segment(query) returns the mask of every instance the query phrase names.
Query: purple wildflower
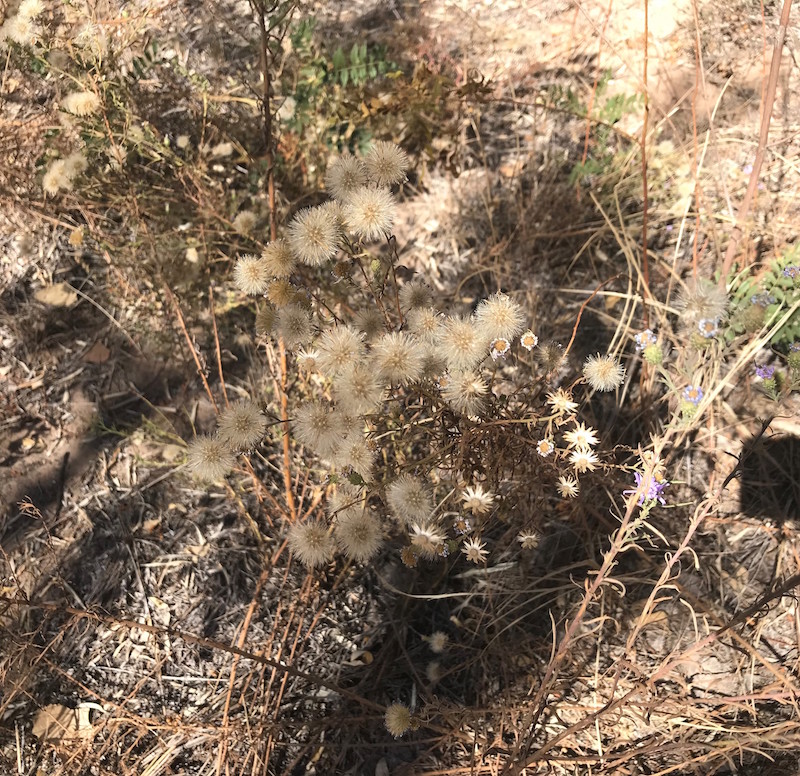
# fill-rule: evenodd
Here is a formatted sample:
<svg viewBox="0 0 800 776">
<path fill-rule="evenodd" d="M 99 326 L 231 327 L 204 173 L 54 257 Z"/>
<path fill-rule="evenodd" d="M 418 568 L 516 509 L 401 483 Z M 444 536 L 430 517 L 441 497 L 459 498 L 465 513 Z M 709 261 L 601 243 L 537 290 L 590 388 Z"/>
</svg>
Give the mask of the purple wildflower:
<svg viewBox="0 0 800 776">
<path fill-rule="evenodd" d="M 623 491 L 623 495 L 631 495 L 636 493 L 641 490 L 638 501 L 640 507 L 647 501 L 657 500 L 663 506 L 666 502 L 662 495 L 662 491 L 670 484 L 667 480 L 659 479 L 652 475 L 645 475 L 638 471 L 634 473 L 636 487 L 631 490 L 627 490 Z"/>
<path fill-rule="evenodd" d="M 750 299 L 752 305 L 757 305 L 762 307 L 766 307 L 776 302 L 776 298 L 772 295 L 767 292 L 763 292 L 761 293 L 752 295 Z"/>
<path fill-rule="evenodd" d="M 789 349 L 791 353 L 800 352 L 800 342 L 795 342 L 793 343 L 792 343 Z"/>
<path fill-rule="evenodd" d="M 636 350 L 639 352 L 644 351 L 647 347 L 656 343 L 656 337 L 653 331 L 649 329 L 647 329 L 635 335 Z"/>
<path fill-rule="evenodd" d="M 684 400 L 692 403 L 696 407 L 703 399 L 703 389 L 698 385 L 687 385 L 683 390 L 683 396 Z"/>
<path fill-rule="evenodd" d="M 767 380 L 772 378 L 774 374 L 775 370 L 774 366 L 767 365 L 763 365 L 755 364 L 755 373 L 757 377 L 763 380 Z"/>
<path fill-rule="evenodd" d="M 749 163 L 742 168 L 742 172 L 746 175 L 750 175 L 752 173 L 753 169 L 753 165 Z"/>
<path fill-rule="evenodd" d="M 796 265 L 791 265 L 784 268 L 783 271 L 783 275 L 788 278 L 795 280 L 800 279 L 800 266 Z"/>
<path fill-rule="evenodd" d="M 703 318 L 698 323 L 698 330 L 702 337 L 709 339 L 715 337 L 719 332 L 719 319 L 717 318 L 709 319 L 711 318 Z"/>
</svg>

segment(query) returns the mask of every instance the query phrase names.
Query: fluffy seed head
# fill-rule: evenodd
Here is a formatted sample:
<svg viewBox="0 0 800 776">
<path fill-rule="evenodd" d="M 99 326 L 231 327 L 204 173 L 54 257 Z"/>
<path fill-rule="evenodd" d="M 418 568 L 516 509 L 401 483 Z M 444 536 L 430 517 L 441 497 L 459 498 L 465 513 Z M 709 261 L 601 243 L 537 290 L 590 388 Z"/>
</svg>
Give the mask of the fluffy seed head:
<svg viewBox="0 0 800 776">
<path fill-rule="evenodd" d="M 318 207 L 302 210 L 296 214 L 289 227 L 289 243 L 293 252 L 302 262 L 311 266 L 320 266 L 333 257 L 337 252 L 340 240 L 339 232 L 335 219 L 327 210 Z"/>
<path fill-rule="evenodd" d="M 311 569 L 325 565 L 332 558 L 334 551 L 334 542 L 324 521 L 318 520 L 305 523 L 295 523 L 290 530 L 288 537 L 289 548 L 307 568 Z"/>
<path fill-rule="evenodd" d="M 403 311 L 414 310 L 418 308 L 427 308 L 432 304 L 433 298 L 433 290 L 423 281 L 418 279 L 414 279 L 402 286 L 399 291 L 399 296 L 400 306 Z"/>
<path fill-rule="evenodd" d="M 728 294 L 714 282 L 706 279 L 700 279 L 697 283 L 685 287 L 678 296 L 675 302 L 676 308 L 680 311 L 682 320 L 688 327 L 693 327 L 702 319 L 724 319 L 728 309 Z"/>
<path fill-rule="evenodd" d="M 412 725 L 411 711 L 408 707 L 400 703 L 392 703 L 386 710 L 384 720 L 385 726 L 389 733 L 396 738 L 400 737 L 410 730 Z"/>
<path fill-rule="evenodd" d="M 293 425 L 295 438 L 302 444 L 314 450 L 323 458 L 329 458 L 333 455 L 345 436 L 345 424 L 341 414 L 335 411 L 327 404 L 317 401 L 312 401 L 303 405 L 296 411 Z"/>
<path fill-rule="evenodd" d="M 270 275 L 262 259 L 254 255 L 245 255 L 238 258 L 234 270 L 234 284 L 243 292 L 250 295 L 260 295 L 266 292 L 270 282 Z"/>
<path fill-rule="evenodd" d="M 296 362 L 300 370 L 307 372 L 312 372 L 316 370 L 317 360 L 319 357 L 319 353 L 314 349 L 309 349 L 301 348 L 295 353 Z"/>
<path fill-rule="evenodd" d="M 374 365 L 367 362 L 357 362 L 347 366 L 338 373 L 333 386 L 333 390 L 337 405 L 347 414 L 355 416 L 362 416 L 375 412 L 376 408 L 383 400 L 385 384 L 378 375 Z"/>
<path fill-rule="evenodd" d="M 475 312 L 475 319 L 478 329 L 485 338 L 490 340 L 500 338 L 510 341 L 524 329 L 525 317 L 520 305 L 508 296 L 501 293 L 496 293 L 479 304 Z"/>
<path fill-rule="evenodd" d="M 235 457 L 225 442 L 217 436 L 206 436 L 197 437 L 190 443 L 188 453 L 188 464 L 198 478 L 207 481 L 218 481 L 225 477 L 232 469 L 235 463 Z"/>
<path fill-rule="evenodd" d="M 255 321 L 256 332 L 260 336 L 267 336 L 271 334 L 276 323 L 277 313 L 274 307 L 269 304 L 265 304 L 258 309 Z"/>
<path fill-rule="evenodd" d="M 257 217 L 255 213 L 248 210 L 244 210 L 237 214 L 232 223 L 233 229 L 237 232 L 243 235 L 249 235 L 255 227 L 257 221 Z"/>
<path fill-rule="evenodd" d="M 421 345 L 408 335 L 401 332 L 393 332 L 382 335 L 373 345 L 373 354 L 374 362 L 381 376 L 394 383 L 404 384 L 419 379 L 422 373 L 424 364 L 423 359 L 424 354 Z"/>
<path fill-rule="evenodd" d="M 268 273 L 273 277 L 282 278 L 290 276 L 294 270 L 296 265 L 296 260 L 288 243 L 285 239 L 277 239 L 266 246 L 262 253 L 261 258 Z"/>
<path fill-rule="evenodd" d="M 360 431 L 354 431 L 347 434 L 344 438 L 336 452 L 335 462 L 338 467 L 348 467 L 356 473 L 366 482 L 373 479 L 373 465 L 375 454 L 369 442 Z"/>
<path fill-rule="evenodd" d="M 93 91 L 83 91 L 79 92 L 74 92 L 66 96 L 61 103 L 64 110 L 76 116 L 83 117 L 91 115 L 97 112 L 101 104 L 100 98 Z"/>
<path fill-rule="evenodd" d="M 15 15 L 8 17 L 0 28 L 0 43 L 6 40 L 11 40 L 20 45 L 23 46 L 32 44 L 40 35 L 40 29 L 38 24 L 33 21 L 31 17 L 19 13 Z"/>
<path fill-rule="evenodd" d="M 258 444 L 265 434 L 267 421 L 257 404 L 250 401 L 242 401 L 228 407 L 219 417 L 218 432 L 219 438 L 233 450 L 247 450 Z"/>
<path fill-rule="evenodd" d="M 279 309 L 297 301 L 297 289 L 287 278 L 275 278 L 269 282 L 266 291 L 267 299 Z"/>
<path fill-rule="evenodd" d="M 489 340 L 485 335 L 479 332 L 472 320 L 463 318 L 449 317 L 444 321 L 441 343 L 442 352 L 451 370 L 463 370 L 473 368 L 485 357 Z"/>
<path fill-rule="evenodd" d="M 22 0 L 18 9 L 18 15 L 26 18 L 31 19 L 43 13 L 44 7 L 42 0 Z"/>
<path fill-rule="evenodd" d="M 441 631 L 436 631 L 426 638 L 430 648 L 434 653 L 439 654 L 443 653 L 447 649 L 449 638 L 445 632 Z"/>
<path fill-rule="evenodd" d="M 313 333 L 310 315 L 306 309 L 300 305 L 292 303 L 285 306 L 277 313 L 277 329 L 288 348 L 294 348 L 306 344 L 311 340 Z"/>
<path fill-rule="evenodd" d="M 481 376 L 475 372 L 468 370 L 452 373 L 446 386 L 442 390 L 442 396 L 455 410 L 468 416 L 474 415 L 482 409 L 485 397 L 489 390 L 488 386 Z"/>
<path fill-rule="evenodd" d="M 51 163 L 44 175 L 42 181 L 43 190 L 49 195 L 53 196 L 61 190 L 72 190 L 73 186 L 72 176 L 68 174 L 66 162 L 63 158 Z"/>
<path fill-rule="evenodd" d="M 351 154 L 346 153 L 336 159 L 328 168 L 325 175 L 325 181 L 326 189 L 335 200 L 345 201 L 353 191 L 367 184 L 367 170 L 363 162 Z"/>
<path fill-rule="evenodd" d="M 72 178 L 86 171 L 88 164 L 86 157 L 80 151 L 76 151 L 65 157 L 65 173 Z"/>
<path fill-rule="evenodd" d="M 317 342 L 316 346 L 320 354 L 318 361 L 318 365 L 321 372 L 330 377 L 334 377 L 346 368 L 363 359 L 364 351 L 363 334 L 348 325 L 339 324 L 326 331 Z"/>
<path fill-rule="evenodd" d="M 430 307 L 419 307 L 411 310 L 407 315 L 408 329 L 414 334 L 426 343 L 433 343 L 441 337 L 442 333 L 442 318 L 434 308 Z"/>
<path fill-rule="evenodd" d="M 609 355 L 598 355 L 588 357 L 584 363 L 583 370 L 584 377 L 592 388 L 597 391 L 605 392 L 614 390 L 622 384 L 625 374 L 625 369 L 617 359 Z"/>
<path fill-rule="evenodd" d="M 376 514 L 370 510 L 359 507 L 353 507 L 342 511 L 338 514 L 334 531 L 337 544 L 347 557 L 357 562 L 365 562 L 371 559 L 379 550 L 382 543 L 383 535 L 381 524 Z"/>
<path fill-rule="evenodd" d="M 380 334 L 384 332 L 386 324 L 384 317 L 378 308 L 372 307 L 368 307 L 356 313 L 353 319 L 354 326 L 362 332 L 367 340 L 372 340 Z"/>
<path fill-rule="evenodd" d="M 387 186 L 404 181 L 406 177 L 405 173 L 409 166 L 408 158 L 405 152 L 394 143 L 386 141 L 377 141 L 368 152 L 365 161 L 366 169 L 371 180 L 379 185 Z"/>
<path fill-rule="evenodd" d="M 353 233 L 367 241 L 372 241 L 382 239 L 391 234 L 396 212 L 396 203 L 394 197 L 388 189 L 376 186 L 363 186 L 350 193 L 343 205 L 343 211 L 346 224 Z"/>
<path fill-rule="evenodd" d="M 433 503 L 431 494 L 427 486 L 419 479 L 409 474 L 402 474 L 386 488 L 386 500 L 390 511 L 400 521 L 408 523 L 427 521 L 433 510 Z"/>
</svg>

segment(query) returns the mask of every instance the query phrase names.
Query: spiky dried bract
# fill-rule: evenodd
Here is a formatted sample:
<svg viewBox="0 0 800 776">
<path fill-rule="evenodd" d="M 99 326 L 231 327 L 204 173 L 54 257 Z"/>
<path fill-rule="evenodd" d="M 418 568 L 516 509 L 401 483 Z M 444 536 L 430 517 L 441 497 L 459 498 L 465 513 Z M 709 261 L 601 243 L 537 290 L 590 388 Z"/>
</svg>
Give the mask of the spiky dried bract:
<svg viewBox="0 0 800 776">
<path fill-rule="evenodd" d="M 392 332 L 383 335 L 374 343 L 372 351 L 375 365 L 381 376 L 395 384 L 405 384 L 420 378 L 424 367 L 423 350 L 420 344 L 408 335 L 402 332 Z"/>
<path fill-rule="evenodd" d="M 596 431 L 590 427 L 587 428 L 584 423 L 578 423 L 574 430 L 564 433 L 564 437 L 570 448 L 589 449 L 598 443 L 598 439 L 596 435 Z"/>
<path fill-rule="evenodd" d="M 716 283 L 706 279 L 699 279 L 695 284 L 687 286 L 680 292 L 675 302 L 675 307 L 680 311 L 682 322 L 689 327 L 694 327 L 701 319 L 724 319 L 728 309 L 729 300 L 726 291 Z"/>
<path fill-rule="evenodd" d="M 311 266 L 320 266 L 337 254 L 341 236 L 335 219 L 330 212 L 322 208 L 316 207 L 302 210 L 296 214 L 289 226 L 289 236 L 288 240 L 292 250 L 301 262 Z"/>
<path fill-rule="evenodd" d="M 234 404 L 227 408 L 220 416 L 218 426 L 218 434 L 221 440 L 228 444 L 234 450 L 246 450 L 252 448 L 260 442 L 266 432 L 267 420 L 256 403 L 246 400 Z"/>
<path fill-rule="evenodd" d="M 223 479 L 233 468 L 235 464 L 235 457 L 227 444 L 217 436 L 204 435 L 197 437 L 190 443 L 188 453 L 188 463 L 190 468 L 197 477 L 205 481 L 217 481 Z"/>
<path fill-rule="evenodd" d="M 313 336 L 313 332 L 310 314 L 303 306 L 296 304 L 289 304 L 278 311 L 276 326 L 279 336 L 282 337 L 287 347 L 292 348 L 307 344 Z"/>
<path fill-rule="evenodd" d="M 341 414 L 337 412 L 328 404 L 318 401 L 311 401 L 298 408 L 295 414 L 293 425 L 294 435 L 299 442 L 315 451 L 323 458 L 330 458 L 336 451 L 346 434 L 346 425 Z"/>
<path fill-rule="evenodd" d="M 370 241 L 382 239 L 390 235 L 395 218 L 396 210 L 396 201 L 389 190 L 378 186 L 363 186 L 351 192 L 343 205 L 343 212 L 346 224 L 350 231 L 365 240 Z"/>
<path fill-rule="evenodd" d="M 91 91 L 72 92 L 62 99 L 61 105 L 67 112 L 80 117 L 84 117 L 92 115 L 99 110 L 101 103 L 100 99 L 97 94 Z"/>
<path fill-rule="evenodd" d="M 477 484 L 475 487 L 467 487 L 463 492 L 461 498 L 465 509 L 469 510 L 475 515 L 482 515 L 487 514 L 491 510 L 494 500 L 494 496 L 491 492 L 485 491 L 481 485 Z"/>
<path fill-rule="evenodd" d="M 288 542 L 290 550 L 307 568 L 312 569 L 325 565 L 333 556 L 335 547 L 333 539 L 325 522 L 321 520 L 316 520 L 305 523 L 295 523 L 289 531 Z"/>
<path fill-rule="evenodd" d="M 473 320 L 455 317 L 447 317 L 444 322 L 441 340 L 441 349 L 450 369 L 455 370 L 464 370 L 473 368 L 487 355 L 488 338 L 478 331 Z"/>
<path fill-rule="evenodd" d="M 433 299 L 433 291 L 425 282 L 419 279 L 414 279 L 402 286 L 399 291 L 399 296 L 400 306 L 403 311 L 414 310 L 420 308 L 426 308 L 431 306 Z"/>
<path fill-rule="evenodd" d="M 257 218 L 256 214 L 253 211 L 245 210 L 237 214 L 232 223 L 232 226 L 235 231 L 243 235 L 249 235 L 256 226 Z"/>
<path fill-rule="evenodd" d="M 301 348 L 295 353 L 296 362 L 299 369 L 305 372 L 312 372 L 316 370 L 319 354 L 317 350 Z"/>
<path fill-rule="evenodd" d="M 267 291 L 271 278 L 264 261 L 255 255 L 245 255 L 238 258 L 234 268 L 234 283 L 242 292 L 251 295 L 261 295 Z"/>
<path fill-rule="evenodd" d="M 354 431 L 347 434 L 336 451 L 335 464 L 340 467 L 348 467 L 366 482 L 371 481 L 373 477 L 373 466 L 375 454 L 369 442 L 360 431 Z"/>
<path fill-rule="evenodd" d="M 53 196 L 62 190 L 68 191 L 73 189 L 73 181 L 72 176 L 68 174 L 66 162 L 64 159 L 58 159 L 51 163 L 44 175 L 42 181 L 43 190 L 49 195 Z"/>
<path fill-rule="evenodd" d="M 367 340 L 371 340 L 384 332 L 386 327 L 386 322 L 384 316 L 378 308 L 374 307 L 367 307 L 354 315 L 353 320 L 353 325 L 362 332 Z"/>
<path fill-rule="evenodd" d="M 444 546 L 445 539 L 445 535 L 435 524 L 426 522 L 420 523 L 414 522 L 411 526 L 411 543 L 418 553 L 429 558 L 433 558 L 440 554 Z"/>
<path fill-rule="evenodd" d="M 383 538 L 383 531 L 380 521 L 375 513 L 371 510 L 358 507 L 353 507 L 340 512 L 337 516 L 334 531 L 337 544 L 347 557 L 357 562 L 366 562 L 375 556 L 380 549 Z"/>
<path fill-rule="evenodd" d="M 338 374 L 333 385 L 334 396 L 338 407 L 348 414 L 356 416 L 362 416 L 375 412 L 376 408 L 383 400 L 385 387 L 384 381 L 380 378 L 373 364 L 365 362 L 357 362 L 346 367 Z"/>
<path fill-rule="evenodd" d="M 574 498 L 578 496 L 580 489 L 579 483 L 577 479 L 570 476 L 565 475 L 559 477 L 557 488 L 560 495 L 564 498 Z"/>
<path fill-rule="evenodd" d="M 412 725 L 411 711 L 408 707 L 400 703 L 392 703 L 386 710 L 384 720 L 385 726 L 389 733 L 396 738 L 400 737 L 410 730 Z"/>
<path fill-rule="evenodd" d="M 285 278 L 290 276 L 296 267 L 296 259 L 288 243 L 285 239 L 279 238 L 267 245 L 261 254 L 261 258 L 268 273 L 272 276 L 278 278 Z"/>
<path fill-rule="evenodd" d="M 570 462 L 578 473 L 582 473 L 588 471 L 593 471 L 598 461 L 597 455 L 592 451 L 588 449 L 579 449 L 573 451 L 570 455 Z"/>
<path fill-rule="evenodd" d="M 377 141 L 370 149 L 367 154 L 365 160 L 366 169 L 371 180 L 379 185 L 388 186 L 404 181 L 409 164 L 408 158 L 404 150 L 394 143 L 387 141 Z"/>
<path fill-rule="evenodd" d="M 433 343 L 439 340 L 442 334 L 443 317 L 433 308 L 429 307 L 413 308 L 407 315 L 408 330 L 427 343 Z"/>
<path fill-rule="evenodd" d="M 614 390 L 622 384 L 625 374 L 624 366 L 614 357 L 609 355 L 603 355 L 599 353 L 586 359 L 583 366 L 583 375 L 591 387 L 597 391 L 606 392 Z"/>
<path fill-rule="evenodd" d="M 525 316 L 519 304 L 506 294 L 497 293 L 478 304 L 475 313 L 475 319 L 478 330 L 486 339 L 491 340 L 499 338 L 510 341 L 523 330 L 525 323 Z"/>
<path fill-rule="evenodd" d="M 327 330 L 315 344 L 319 352 L 318 366 L 321 372 L 330 377 L 334 377 L 340 372 L 358 362 L 363 358 L 365 350 L 364 345 L 364 334 L 347 325 L 339 324 Z"/>
<path fill-rule="evenodd" d="M 450 375 L 447 384 L 442 390 L 442 397 L 457 411 L 468 416 L 475 415 L 484 407 L 485 398 L 489 391 L 488 385 L 479 374 L 470 370 L 458 371 Z"/>
<path fill-rule="evenodd" d="M 522 548 L 526 550 L 535 549 L 540 544 L 540 535 L 534 531 L 523 531 L 518 534 L 517 539 L 520 543 Z"/>
<path fill-rule="evenodd" d="M 554 412 L 558 415 L 569 414 L 573 414 L 579 405 L 572 400 L 571 394 L 563 388 L 559 388 L 555 391 L 547 394 L 547 403 L 551 405 Z"/>
<path fill-rule="evenodd" d="M 409 474 L 402 474 L 386 488 L 386 499 L 388 508 L 397 519 L 405 523 L 424 522 L 429 518 L 433 510 L 433 502 L 431 492 L 423 481 Z"/>
<path fill-rule="evenodd" d="M 367 184 L 367 170 L 364 162 L 351 154 L 345 153 L 336 159 L 327 169 L 325 175 L 325 183 L 326 189 L 334 199 L 342 201 L 347 199 L 353 191 Z"/>
<path fill-rule="evenodd" d="M 287 305 L 297 301 L 297 289 L 287 278 L 275 278 L 270 281 L 267 287 L 266 292 L 267 299 L 279 309 Z"/>
</svg>

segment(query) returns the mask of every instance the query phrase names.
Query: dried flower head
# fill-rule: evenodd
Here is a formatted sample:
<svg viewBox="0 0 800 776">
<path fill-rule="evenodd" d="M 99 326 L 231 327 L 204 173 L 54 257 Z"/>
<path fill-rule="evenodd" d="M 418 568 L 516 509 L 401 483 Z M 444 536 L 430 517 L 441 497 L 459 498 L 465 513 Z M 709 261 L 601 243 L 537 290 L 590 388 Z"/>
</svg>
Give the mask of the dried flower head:
<svg viewBox="0 0 800 776">
<path fill-rule="evenodd" d="M 397 519 L 406 523 L 423 522 L 429 518 L 433 510 L 433 503 L 431 494 L 425 483 L 420 479 L 409 474 L 402 474 L 386 488 L 386 500 L 388 508 Z"/>
<path fill-rule="evenodd" d="M 53 196 L 61 190 L 71 191 L 73 187 L 73 177 L 69 175 L 65 159 L 60 159 L 52 162 L 43 176 L 42 183 L 43 190 L 49 195 Z"/>
<path fill-rule="evenodd" d="M 338 157 L 327 169 L 325 175 L 325 187 L 334 199 L 342 201 L 346 200 L 353 191 L 367 185 L 367 172 L 365 164 L 359 159 L 347 152 Z"/>
<path fill-rule="evenodd" d="M 389 186 L 404 181 L 406 177 L 405 173 L 409 165 L 408 157 L 404 151 L 394 143 L 386 141 L 377 141 L 368 152 L 365 161 L 366 169 L 371 180 L 381 186 Z"/>
<path fill-rule="evenodd" d="M 475 515 L 482 515 L 486 514 L 491 510 L 494 500 L 494 496 L 491 492 L 485 491 L 481 485 L 478 484 L 473 487 L 467 487 L 463 492 L 461 498 L 465 509 L 469 510 Z"/>
<path fill-rule="evenodd" d="M 288 543 L 291 551 L 307 568 L 311 569 L 325 565 L 332 557 L 334 553 L 334 542 L 330 534 L 327 524 L 321 520 L 315 520 L 305 523 L 296 523 L 292 525 L 288 537 Z"/>
<path fill-rule="evenodd" d="M 220 439 L 230 446 L 231 450 L 246 450 L 252 448 L 260 442 L 266 432 L 267 422 L 259 407 L 254 402 L 245 400 L 232 405 L 225 410 L 220 416 L 218 424 L 218 434 Z"/>
<path fill-rule="evenodd" d="M 339 324 L 327 330 L 320 338 L 317 343 L 317 348 L 320 354 L 318 361 L 318 365 L 321 372 L 329 377 L 333 377 L 346 368 L 361 360 L 364 355 L 364 334 L 347 325 Z"/>
<path fill-rule="evenodd" d="M 95 113 L 99 110 L 101 103 L 100 99 L 97 94 L 91 91 L 72 92 L 63 99 L 61 104 L 65 111 L 77 116 L 82 117 L 88 116 Z"/>
<path fill-rule="evenodd" d="M 359 506 L 355 506 L 338 513 L 336 520 L 334 531 L 336 542 L 339 547 L 347 557 L 357 562 L 366 562 L 375 556 L 381 547 L 383 536 L 381 524 L 376 514 L 372 511 Z"/>
<path fill-rule="evenodd" d="M 531 531 L 527 531 L 518 533 L 517 540 L 521 543 L 521 548 L 526 550 L 535 549 L 540 544 L 540 536 L 537 532 Z"/>
<path fill-rule="evenodd" d="M 582 449 L 578 448 L 572 452 L 569 459 L 576 472 L 581 473 L 588 471 L 593 471 L 598 461 L 597 455 L 592 451 L 588 449 Z"/>
<path fill-rule="evenodd" d="M 249 235 L 255 227 L 257 222 L 257 216 L 253 211 L 247 210 L 243 210 L 237 214 L 232 223 L 233 229 L 240 234 L 245 235 Z"/>
<path fill-rule="evenodd" d="M 598 439 L 596 435 L 596 431 L 590 427 L 588 428 L 582 423 L 578 423 L 574 430 L 565 433 L 564 437 L 570 448 L 589 449 L 598 443 Z"/>
<path fill-rule="evenodd" d="M 555 446 L 551 438 L 543 438 L 537 442 L 536 446 L 538 455 L 542 457 L 547 457 L 553 453 L 555 449 Z"/>
<path fill-rule="evenodd" d="M 381 376 L 393 383 L 404 384 L 419 379 L 423 370 L 423 348 L 409 335 L 402 332 L 393 332 L 382 335 L 373 346 L 374 363 Z"/>
<path fill-rule="evenodd" d="M 479 537 L 466 539 L 461 549 L 465 555 L 466 559 L 476 564 L 480 564 L 484 563 L 488 555 L 485 542 L 481 541 Z"/>
<path fill-rule="evenodd" d="M 444 322 L 441 343 L 441 349 L 450 369 L 455 370 L 462 370 L 474 368 L 485 357 L 489 338 L 479 332 L 473 320 L 455 317 L 447 317 Z"/>
<path fill-rule="evenodd" d="M 432 304 L 433 296 L 433 292 L 429 285 L 419 279 L 413 279 L 402 286 L 399 291 L 399 298 L 400 306 L 403 311 L 415 310 L 419 308 L 427 308 Z"/>
<path fill-rule="evenodd" d="M 330 259 L 337 253 L 340 241 L 340 236 L 335 218 L 327 210 L 317 207 L 302 210 L 296 214 L 289 226 L 289 243 L 292 250 L 301 262 L 311 266 L 320 266 Z"/>
<path fill-rule="evenodd" d="M 317 365 L 317 361 L 319 357 L 319 352 L 312 348 L 299 348 L 295 354 L 296 362 L 299 369 L 304 372 L 312 372 L 316 370 Z"/>
<path fill-rule="evenodd" d="M 411 710 L 403 704 L 399 703 L 392 703 L 386 710 L 384 718 L 384 724 L 389 733 L 396 738 L 400 737 L 410 730 L 412 726 Z"/>
<path fill-rule="evenodd" d="M 396 201 L 389 190 L 381 187 L 373 186 L 363 186 L 351 192 L 343 205 L 343 212 L 346 223 L 350 230 L 358 236 L 368 241 L 379 240 L 390 235 L 395 218 L 396 208 Z"/>
<path fill-rule="evenodd" d="M 188 463 L 190 468 L 197 477 L 206 481 L 217 481 L 222 479 L 232 470 L 235 463 L 235 458 L 228 445 L 219 436 L 198 436 L 190 443 L 188 451 Z"/>
<path fill-rule="evenodd" d="M 266 293 L 267 299 L 279 309 L 297 301 L 297 294 L 298 290 L 287 278 L 275 278 L 270 281 L 267 286 Z"/>
<path fill-rule="evenodd" d="M 436 631 L 429 636 L 425 637 L 432 652 L 438 654 L 442 654 L 447 649 L 449 638 L 445 632 L 441 631 Z"/>
<path fill-rule="evenodd" d="M 271 334 L 276 323 L 277 317 L 277 313 L 273 305 L 267 304 L 263 304 L 258 310 L 256 315 L 255 324 L 256 331 L 259 336 L 267 336 Z"/>
<path fill-rule="evenodd" d="M 438 527 L 431 523 L 415 523 L 411 525 L 412 534 L 411 539 L 412 544 L 420 554 L 430 558 L 435 557 L 441 553 L 444 546 L 445 537 Z"/>
<path fill-rule="evenodd" d="M 572 400 L 571 394 L 562 388 L 558 388 L 555 392 L 548 393 L 546 401 L 551 405 L 555 414 L 560 415 L 570 415 L 574 413 L 578 406 L 578 404 Z"/>
<path fill-rule="evenodd" d="M 353 325 L 362 332 L 367 340 L 372 340 L 380 334 L 384 332 L 386 325 L 385 317 L 377 307 L 367 307 L 354 315 L 353 320 Z"/>
<path fill-rule="evenodd" d="M 511 341 L 504 338 L 495 338 L 490 344 L 490 354 L 493 360 L 503 357 L 509 352 L 511 345 Z"/>
<path fill-rule="evenodd" d="M 357 362 L 347 366 L 338 373 L 333 385 L 333 392 L 338 407 L 348 414 L 355 416 L 361 416 L 373 413 L 384 398 L 385 383 L 379 376 L 374 365 L 368 362 Z"/>
<path fill-rule="evenodd" d="M 480 302 L 475 311 L 475 319 L 478 330 L 487 340 L 499 338 L 511 340 L 523 330 L 525 322 L 525 317 L 520 305 L 507 295 L 502 293 L 497 293 Z"/>
<path fill-rule="evenodd" d="M 234 283 L 242 292 L 251 295 L 260 295 L 266 293 L 271 278 L 265 263 L 261 258 L 254 255 L 245 255 L 238 258 L 234 268 Z"/>
<path fill-rule="evenodd" d="M 346 434 L 336 452 L 336 464 L 341 467 L 348 468 L 359 475 L 366 482 L 372 480 L 373 474 L 373 465 L 375 454 L 373 447 L 359 430 Z"/>
<path fill-rule="evenodd" d="M 583 370 L 584 377 L 592 388 L 597 391 L 606 392 L 616 389 L 622 384 L 625 374 L 625 369 L 617 359 L 609 355 L 602 355 L 598 354 L 588 357 L 584 363 Z"/>
<path fill-rule="evenodd" d="M 287 241 L 281 238 L 269 243 L 263 251 L 261 257 L 263 263 L 268 273 L 273 277 L 282 278 L 290 276 L 296 267 L 296 259 Z"/>
<path fill-rule="evenodd" d="M 557 489 L 560 495 L 564 498 L 575 498 L 579 494 L 580 488 L 578 480 L 576 478 L 569 476 L 560 476 L 557 485 Z"/>
<path fill-rule="evenodd" d="M 293 425 L 295 436 L 300 443 L 309 447 L 319 454 L 322 458 L 327 458 L 334 454 L 345 434 L 345 424 L 341 414 L 335 411 L 328 405 L 322 402 L 312 401 L 303 405 L 296 411 Z"/>
<path fill-rule="evenodd" d="M 86 171 L 89 163 L 83 153 L 79 151 L 75 151 L 67 156 L 64 160 L 65 166 L 65 172 L 71 179 Z"/>
<path fill-rule="evenodd" d="M 427 343 L 434 343 L 440 338 L 442 331 L 442 317 L 433 307 L 421 307 L 409 310 L 407 317 L 408 329 L 423 341 Z"/>
<path fill-rule="evenodd" d="M 313 333 L 310 315 L 304 307 L 298 304 L 293 303 L 285 306 L 277 312 L 277 330 L 288 348 L 294 348 L 306 344 L 311 340 Z"/>
<path fill-rule="evenodd" d="M 475 372 L 468 370 L 451 373 L 448 384 L 442 390 L 442 396 L 456 411 L 468 416 L 475 415 L 484 407 L 485 398 L 489 391 L 489 387 L 483 378 Z"/>
</svg>

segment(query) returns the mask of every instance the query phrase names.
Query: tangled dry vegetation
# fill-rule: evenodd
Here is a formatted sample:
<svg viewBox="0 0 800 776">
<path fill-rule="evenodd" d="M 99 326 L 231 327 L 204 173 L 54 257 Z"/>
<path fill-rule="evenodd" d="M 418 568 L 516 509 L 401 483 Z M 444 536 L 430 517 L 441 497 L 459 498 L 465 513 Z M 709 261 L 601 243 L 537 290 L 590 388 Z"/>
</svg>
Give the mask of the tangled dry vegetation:
<svg viewBox="0 0 800 776">
<path fill-rule="evenodd" d="M 790 0 L 715 2 L 349 2 L 67 3 L 25 0 L 7 6 L 2 23 L 0 395 L 0 772 L 49 776 L 206 774 L 794 774 L 800 772 L 798 530 L 800 515 L 800 272 L 796 239 L 798 168 L 795 35 L 799 20 Z"/>
</svg>

